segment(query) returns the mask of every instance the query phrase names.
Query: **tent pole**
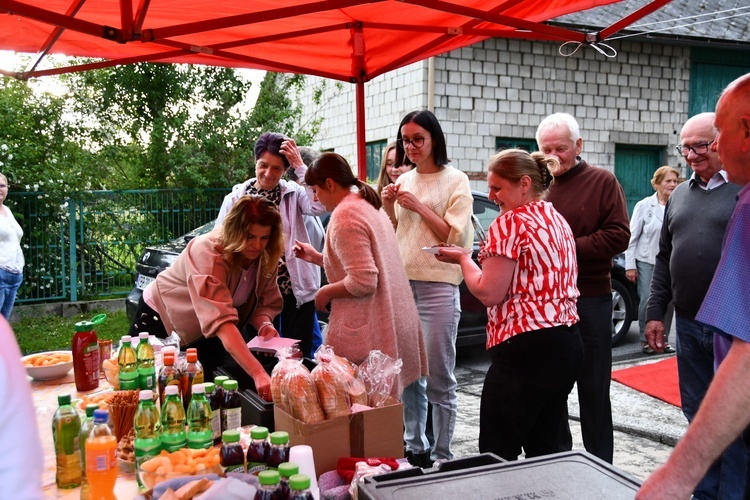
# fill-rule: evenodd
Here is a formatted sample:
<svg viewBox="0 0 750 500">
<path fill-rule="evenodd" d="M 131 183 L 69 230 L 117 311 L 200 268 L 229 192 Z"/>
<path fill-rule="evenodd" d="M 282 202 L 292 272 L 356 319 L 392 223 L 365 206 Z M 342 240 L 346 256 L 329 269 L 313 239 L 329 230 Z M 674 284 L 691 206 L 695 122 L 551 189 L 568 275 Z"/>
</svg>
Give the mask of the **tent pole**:
<svg viewBox="0 0 750 500">
<path fill-rule="evenodd" d="M 357 162 L 358 178 L 363 181 L 366 181 L 367 177 L 366 148 L 365 119 L 365 94 L 364 83 L 361 79 L 356 82 L 356 133 L 357 155 Z"/>
</svg>

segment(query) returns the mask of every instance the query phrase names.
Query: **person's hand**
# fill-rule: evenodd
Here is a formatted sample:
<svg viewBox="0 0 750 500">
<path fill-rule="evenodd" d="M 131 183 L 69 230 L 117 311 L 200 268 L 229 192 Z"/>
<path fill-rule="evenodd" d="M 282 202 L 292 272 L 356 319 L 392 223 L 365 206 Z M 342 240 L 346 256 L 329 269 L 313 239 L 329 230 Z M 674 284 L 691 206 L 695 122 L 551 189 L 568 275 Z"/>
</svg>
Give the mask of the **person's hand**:
<svg viewBox="0 0 750 500">
<path fill-rule="evenodd" d="M 296 257 L 307 262 L 314 263 L 315 257 L 318 252 L 314 248 L 312 245 L 295 240 L 294 245 L 292 249 Z"/>
<path fill-rule="evenodd" d="M 279 336 L 279 333 L 271 322 L 264 322 L 258 330 L 258 335 L 262 337 L 264 341 Z"/>
<path fill-rule="evenodd" d="M 329 285 L 325 285 L 319 289 L 315 296 L 315 306 L 318 311 L 325 312 L 330 311 L 329 306 L 331 298 L 328 292 L 329 290 Z"/>
<path fill-rule="evenodd" d="M 627 279 L 630 281 L 634 283 L 637 281 L 637 270 L 633 269 L 629 269 L 631 270 L 626 270 L 625 274 Z"/>
<path fill-rule="evenodd" d="M 471 250 L 456 246 L 447 246 L 438 248 L 438 253 L 435 255 L 436 259 L 442 262 L 454 264 L 458 264 L 462 258 L 470 253 Z"/>
<path fill-rule="evenodd" d="M 648 342 L 649 347 L 657 352 L 662 353 L 665 343 L 664 339 L 665 329 L 663 321 L 651 320 L 646 323 L 645 336 Z"/>
<path fill-rule="evenodd" d="M 636 495 L 636 500 L 660 500 L 687 499 L 691 498 L 693 489 L 688 481 L 684 480 L 678 472 L 670 470 L 670 462 L 656 469 L 641 486 Z"/>
<path fill-rule="evenodd" d="M 415 212 L 419 213 L 419 211 L 423 206 L 421 202 L 411 193 L 407 191 L 398 190 L 396 198 L 401 208 Z"/>
<path fill-rule="evenodd" d="M 252 376 L 257 393 L 260 397 L 266 401 L 272 401 L 271 384 L 270 378 L 268 374 L 264 372 Z"/>
<path fill-rule="evenodd" d="M 400 187 L 392 182 L 384 187 L 381 193 L 381 199 L 386 206 L 393 207 Z"/>
<path fill-rule="evenodd" d="M 303 165 L 304 165 L 301 155 L 297 146 L 294 140 L 290 138 L 286 138 L 282 143 L 279 150 L 281 154 L 285 156 L 289 162 L 291 168 L 295 169 Z"/>
</svg>

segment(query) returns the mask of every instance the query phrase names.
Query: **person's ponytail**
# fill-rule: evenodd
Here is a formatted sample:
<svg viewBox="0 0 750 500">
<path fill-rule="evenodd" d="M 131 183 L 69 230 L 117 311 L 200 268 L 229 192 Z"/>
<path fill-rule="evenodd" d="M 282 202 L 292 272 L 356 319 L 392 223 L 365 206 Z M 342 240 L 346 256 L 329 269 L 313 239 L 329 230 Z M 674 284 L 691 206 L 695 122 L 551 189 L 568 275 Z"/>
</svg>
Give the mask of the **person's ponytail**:
<svg viewBox="0 0 750 500">
<path fill-rule="evenodd" d="M 359 179 L 355 179 L 354 185 L 359 189 L 359 193 L 361 197 L 373 206 L 374 208 L 379 210 L 382 206 L 382 201 L 380 197 L 374 189 L 366 183 Z"/>
</svg>

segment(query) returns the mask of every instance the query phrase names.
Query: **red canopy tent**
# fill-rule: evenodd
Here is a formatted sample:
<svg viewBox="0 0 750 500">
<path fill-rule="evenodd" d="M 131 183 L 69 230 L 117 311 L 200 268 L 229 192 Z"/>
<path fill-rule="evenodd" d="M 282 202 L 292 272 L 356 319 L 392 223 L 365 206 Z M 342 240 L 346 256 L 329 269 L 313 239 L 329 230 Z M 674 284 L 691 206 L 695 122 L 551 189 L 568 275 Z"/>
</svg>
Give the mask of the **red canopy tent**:
<svg viewBox="0 0 750 500">
<path fill-rule="evenodd" d="M 0 49 L 37 54 L 34 63 L 24 72 L 0 72 L 20 79 L 141 62 L 191 63 L 308 74 L 356 83 L 357 138 L 360 178 L 365 170 L 364 83 L 388 71 L 492 37 L 536 39 L 597 43 L 665 4 L 671 0 L 653 0 L 637 11 L 596 33 L 584 33 L 548 25 L 544 21 L 570 13 L 612 3 L 616 0 L 213 0 L 0 0 Z M 48 69 L 39 69 L 43 56 L 51 53 L 101 59 L 95 63 Z"/>
</svg>

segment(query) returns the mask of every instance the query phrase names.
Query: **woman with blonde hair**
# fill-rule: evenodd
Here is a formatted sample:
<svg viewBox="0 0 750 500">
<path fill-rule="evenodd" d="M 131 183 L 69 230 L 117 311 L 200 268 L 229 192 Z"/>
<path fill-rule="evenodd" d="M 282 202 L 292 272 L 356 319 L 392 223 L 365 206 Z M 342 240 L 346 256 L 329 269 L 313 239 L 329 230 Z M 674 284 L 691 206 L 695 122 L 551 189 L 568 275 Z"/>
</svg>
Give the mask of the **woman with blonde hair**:
<svg viewBox="0 0 750 500">
<path fill-rule="evenodd" d="M 479 254 L 481 268 L 473 262 L 470 252 L 457 247 L 441 247 L 437 256 L 439 261 L 459 264 L 468 288 L 488 309 L 487 346 L 492 362 L 486 376 L 481 398 L 479 452 L 492 452 L 507 460 L 516 460 L 523 450 L 528 458 L 570 450 L 572 442 L 567 416 L 567 399 L 582 366 L 583 345 L 577 324 L 579 318 L 575 304 L 578 296 L 575 240 L 567 222 L 545 198 L 554 179 L 552 173 L 560 164 L 555 157 L 510 148 L 496 154 L 489 160 L 487 181 L 490 199 L 500 207 L 500 214 L 490 226 L 486 242 Z"/>
<path fill-rule="evenodd" d="M 130 330 L 131 336 L 146 331 L 162 338 L 174 331 L 180 338 L 180 349 L 195 347 L 208 379 L 212 379 L 215 368 L 224 364 L 227 353 L 253 378 L 258 395 L 271 401 L 270 379 L 263 367 L 247 348 L 241 332 L 244 325 L 249 324 L 266 339 L 279 335 L 272 322 L 282 309 L 282 300 L 277 281 L 279 259 L 284 250 L 281 216 L 274 203 L 260 195 L 247 195 L 240 198 L 229 211 L 223 225 L 208 234 L 196 237 L 191 241 L 171 266 L 164 271 L 145 289 Z"/>
<path fill-rule="evenodd" d="M 626 277 L 632 282 L 636 283 L 639 298 L 638 317 L 641 346 L 644 354 L 655 354 L 654 350 L 649 347 L 645 337 L 646 319 L 646 312 L 651 283 L 656 257 L 659 251 L 659 242 L 666 204 L 672 192 L 678 184 L 679 170 L 669 166 L 662 166 L 656 170 L 651 181 L 652 186 L 656 192 L 652 195 L 639 201 L 635 206 L 630 222 L 631 235 L 629 245 L 626 251 Z M 665 335 L 668 336 L 674 311 L 674 306 L 670 302 L 665 319 Z M 669 343 L 665 343 L 664 352 L 672 353 L 676 351 Z"/>
<path fill-rule="evenodd" d="M 386 148 L 383 153 L 380 172 L 377 185 L 377 191 L 378 195 L 381 195 L 383 190 L 387 185 L 395 183 L 399 176 L 412 169 L 414 165 L 409 165 L 403 162 L 400 164 L 396 164 L 396 153 L 397 143 L 393 142 L 386 146 Z"/>
</svg>

